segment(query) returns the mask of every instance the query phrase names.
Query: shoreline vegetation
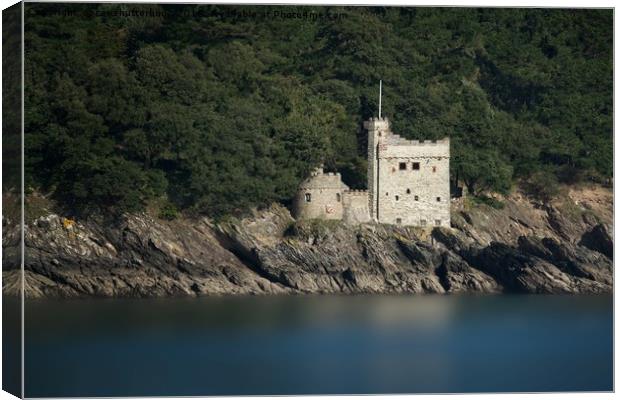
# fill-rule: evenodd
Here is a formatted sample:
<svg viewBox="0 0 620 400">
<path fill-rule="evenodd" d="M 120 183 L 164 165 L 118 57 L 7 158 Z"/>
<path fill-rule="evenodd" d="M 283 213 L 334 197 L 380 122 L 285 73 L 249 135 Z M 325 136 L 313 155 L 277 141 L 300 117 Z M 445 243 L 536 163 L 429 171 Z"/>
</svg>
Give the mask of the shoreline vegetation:
<svg viewBox="0 0 620 400">
<path fill-rule="evenodd" d="M 25 3 L 24 10 L 24 171 L 20 170 L 20 113 L 5 111 L 3 146 L 3 290 L 8 294 L 20 291 L 19 201 L 11 188 L 26 187 L 26 292 L 28 297 L 145 297 L 295 293 L 447 293 L 470 292 L 589 293 L 612 292 L 613 220 L 613 173 L 613 10 L 392 7 L 348 7 Z M 393 131 L 407 140 L 435 140 L 450 136 L 450 176 L 453 189 L 466 188 L 467 197 L 451 201 L 452 228 L 427 230 L 370 224 L 354 227 L 339 223 L 294 220 L 287 209 L 301 182 L 321 163 L 329 171 L 341 171 L 343 182 L 353 189 L 365 189 L 367 178 L 367 137 L 361 123 L 378 113 L 377 83 L 383 81 L 382 114 L 394 122 Z M 19 84 L 20 58 L 3 57 L 8 98 L 19 99 Z M 285 8 L 287 12 L 344 16 L 340 18 L 254 18 L 253 14 L 270 15 Z M 6 28 L 16 33 L 6 45 L 18 51 L 18 17 Z"/>
<path fill-rule="evenodd" d="M 184 296 L 297 294 L 498 293 L 612 293 L 613 266 L 612 219 L 613 194 L 609 189 L 593 185 L 564 188 L 563 194 L 545 203 L 534 200 L 518 189 L 509 195 L 495 195 L 493 203 L 466 198 L 452 201 L 453 228 L 421 229 L 372 224 L 348 226 L 339 221 L 295 221 L 285 207 L 275 204 L 244 218 L 230 218 L 217 222 L 204 218 L 179 217 L 169 220 L 147 213 L 130 213 L 114 218 L 71 219 L 53 212 L 48 201 L 36 195 L 29 196 L 26 204 L 38 204 L 38 216 L 32 207 L 26 225 L 26 298 L 126 297 L 130 298 Z M 10 217 L 5 217 L 3 291 L 7 295 L 19 294 L 19 231 Z"/>
</svg>

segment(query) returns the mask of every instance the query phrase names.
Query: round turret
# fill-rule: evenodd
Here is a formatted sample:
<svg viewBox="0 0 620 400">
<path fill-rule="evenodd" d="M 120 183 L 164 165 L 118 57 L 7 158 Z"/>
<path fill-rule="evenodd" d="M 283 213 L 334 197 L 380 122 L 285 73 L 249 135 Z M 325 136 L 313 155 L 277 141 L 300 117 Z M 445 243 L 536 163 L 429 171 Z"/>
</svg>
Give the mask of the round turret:
<svg viewBox="0 0 620 400">
<path fill-rule="evenodd" d="M 335 219 L 340 220 L 343 216 L 343 194 L 349 187 L 342 182 L 340 173 L 324 173 L 322 166 L 312 172 L 310 177 L 301 184 L 294 201 L 294 216 L 298 219 Z"/>
</svg>

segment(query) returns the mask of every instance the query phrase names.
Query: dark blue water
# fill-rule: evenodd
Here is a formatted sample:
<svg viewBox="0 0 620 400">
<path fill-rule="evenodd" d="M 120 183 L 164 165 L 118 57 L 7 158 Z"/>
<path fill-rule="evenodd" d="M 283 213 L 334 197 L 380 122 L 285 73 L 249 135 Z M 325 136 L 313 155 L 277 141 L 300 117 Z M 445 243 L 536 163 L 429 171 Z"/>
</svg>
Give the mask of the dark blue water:
<svg viewBox="0 0 620 400">
<path fill-rule="evenodd" d="M 518 296 L 500 295 L 495 296 L 396 296 L 221 298 L 143 300 L 31 301 L 26 306 L 25 374 L 26 396 L 38 397 L 93 396 L 389 393 L 544 391 L 612 391 L 612 296 Z"/>
</svg>

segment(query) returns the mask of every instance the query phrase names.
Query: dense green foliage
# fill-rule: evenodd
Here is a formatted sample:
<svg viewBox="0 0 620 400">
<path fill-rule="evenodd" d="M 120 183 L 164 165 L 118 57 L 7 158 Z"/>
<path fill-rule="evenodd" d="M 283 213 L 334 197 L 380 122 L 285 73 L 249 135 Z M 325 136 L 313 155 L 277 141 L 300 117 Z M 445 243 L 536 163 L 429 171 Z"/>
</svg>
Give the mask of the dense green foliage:
<svg viewBox="0 0 620 400">
<path fill-rule="evenodd" d="M 171 202 L 167 215 L 177 208 L 220 215 L 291 198 L 299 182 L 322 160 L 329 169 L 339 169 L 350 186 L 364 188 L 366 171 L 366 135 L 362 128 L 362 121 L 376 114 L 378 80 L 384 81 L 383 111 L 392 121 L 394 131 L 407 138 L 430 139 L 452 137 L 452 176 L 474 191 L 508 191 L 514 181 L 544 170 L 558 180 L 607 179 L 612 175 L 612 10 L 509 9 L 278 7 L 169 6 L 104 4 L 70 5 L 26 3 L 26 139 L 28 184 L 54 194 L 65 205 L 81 212 L 94 206 L 111 210 L 140 209 L 152 198 Z M 331 18 L 279 18 L 279 11 L 329 13 Z M 147 16 L 119 16 L 117 11 L 147 11 Z"/>
<path fill-rule="evenodd" d="M 2 31 L 3 40 L 2 47 L 2 67 L 3 71 L 2 94 L 2 165 L 3 195 L 7 194 L 9 190 L 21 188 L 21 139 L 22 135 L 21 128 L 21 90 L 22 84 L 21 79 L 15 79 L 21 75 L 21 7 L 18 3 L 2 11 L 3 26 Z M 5 205 L 10 202 L 7 196 L 3 196 Z M 9 206 L 2 210 L 6 211 Z"/>
</svg>

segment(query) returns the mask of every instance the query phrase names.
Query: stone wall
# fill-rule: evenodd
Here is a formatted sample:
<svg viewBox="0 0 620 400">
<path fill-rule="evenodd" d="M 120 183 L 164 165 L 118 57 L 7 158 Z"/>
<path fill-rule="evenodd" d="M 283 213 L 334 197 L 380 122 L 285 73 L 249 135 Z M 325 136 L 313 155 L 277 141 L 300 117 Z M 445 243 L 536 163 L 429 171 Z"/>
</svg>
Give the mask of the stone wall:
<svg viewBox="0 0 620 400">
<path fill-rule="evenodd" d="M 302 183 L 295 199 L 293 208 L 296 219 L 334 219 L 341 220 L 343 217 L 343 194 L 348 188 L 341 180 L 340 173 L 323 173 L 321 168 L 316 170 L 310 178 Z"/>
<path fill-rule="evenodd" d="M 375 221 L 377 213 L 377 203 L 375 195 L 378 189 L 377 160 L 377 146 L 380 138 L 383 138 L 391 134 L 389 124 L 389 120 L 386 118 L 372 118 L 369 120 L 364 122 L 364 127 L 368 132 L 368 170 L 367 174 L 368 184 L 368 205 L 371 221 Z"/>
<path fill-rule="evenodd" d="M 409 141 L 394 135 L 380 140 L 378 147 L 378 221 L 382 223 L 419 226 L 450 226 L 449 151 L 449 139 L 434 142 L 428 141 Z M 418 169 L 414 169 L 414 163 L 418 165 Z"/>
<path fill-rule="evenodd" d="M 362 190 L 350 190 L 343 193 L 343 218 L 344 222 L 353 225 L 371 222 L 369 208 L 368 191 Z"/>
</svg>

